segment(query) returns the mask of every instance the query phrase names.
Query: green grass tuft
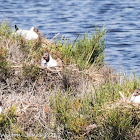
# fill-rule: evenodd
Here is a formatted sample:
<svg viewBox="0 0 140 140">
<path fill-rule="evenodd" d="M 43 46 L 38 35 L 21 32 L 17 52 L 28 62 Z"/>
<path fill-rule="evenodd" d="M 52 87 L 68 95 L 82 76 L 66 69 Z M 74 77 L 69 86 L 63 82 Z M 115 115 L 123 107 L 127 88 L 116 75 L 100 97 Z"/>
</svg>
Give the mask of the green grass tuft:
<svg viewBox="0 0 140 140">
<path fill-rule="evenodd" d="M 124 103 L 121 101 L 121 97 L 118 91 L 125 92 L 124 95 L 126 96 L 132 92 L 135 85 L 133 84 L 133 80 L 131 81 L 132 80 L 128 81 L 127 82 L 127 87 L 125 82 L 122 84 L 119 83 L 113 84 L 109 82 L 97 89 L 96 88 L 94 93 L 86 93 L 79 99 L 74 97 L 74 96 L 71 92 L 69 95 L 66 91 L 66 93 L 58 93 L 54 96 L 51 96 L 51 100 L 50 101 L 52 106 L 53 112 L 56 118 L 56 127 L 60 127 L 61 125 L 61 132 L 62 136 L 64 139 L 68 139 L 71 137 L 79 139 L 93 138 L 94 139 L 111 139 L 109 140 L 116 139 L 130 139 L 136 133 L 132 130 L 138 125 L 138 116 L 137 109 L 129 103 Z M 92 130 L 92 128 L 89 132 L 85 129 L 92 124 L 96 124 L 96 128 Z"/>
<path fill-rule="evenodd" d="M 5 21 L 1 23 L 0 24 L 0 36 L 4 36 L 9 38 L 12 33 L 12 26 L 9 21 Z"/>
<path fill-rule="evenodd" d="M 88 33 L 87 33 L 83 36 L 79 37 L 77 42 L 70 42 L 72 41 L 67 42 L 65 38 L 62 44 L 63 37 L 55 44 L 56 48 L 54 49 L 58 49 L 62 54 L 62 57 L 65 58 L 65 59 L 67 63 L 68 64 L 72 63 L 77 64 L 80 69 L 84 69 L 88 67 L 90 65 L 88 64 L 98 63 L 103 64 L 104 62 L 104 58 L 105 42 L 104 37 L 107 32 L 103 27 L 102 29 L 96 28 L 96 32 L 91 32 L 90 38 Z"/>
</svg>

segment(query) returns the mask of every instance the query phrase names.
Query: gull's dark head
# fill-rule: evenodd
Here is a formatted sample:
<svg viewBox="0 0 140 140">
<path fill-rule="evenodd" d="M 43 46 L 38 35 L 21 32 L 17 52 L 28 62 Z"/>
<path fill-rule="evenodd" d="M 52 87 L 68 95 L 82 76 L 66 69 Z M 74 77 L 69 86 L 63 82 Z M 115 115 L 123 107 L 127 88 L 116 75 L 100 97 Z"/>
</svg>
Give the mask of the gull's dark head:
<svg viewBox="0 0 140 140">
<path fill-rule="evenodd" d="M 2 106 L 2 102 L 0 100 L 0 106 Z"/>
<path fill-rule="evenodd" d="M 47 61 L 45 62 L 49 62 L 50 57 L 49 59 L 49 54 L 46 50 L 45 53 L 43 55 L 43 59 Z"/>
<path fill-rule="evenodd" d="M 140 94 L 140 89 L 135 89 L 134 92 L 133 96 L 134 95 L 135 96 L 139 96 Z"/>
<path fill-rule="evenodd" d="M 39 38 L 42 38 L 42 34 L 40 33 L 39 29 L 34 27 L 33 31 L 38 34 Z"/>
<path fill-rule="evenodd" d="M 15 27 L 15 31 L 19 30 L 16 24 Z"/>
<path fill-rule="evenodd" d="M 34 32 L 38 33 L 40 31 L 38 29 L 34 27 L 33 30 Z"/>
</svg>

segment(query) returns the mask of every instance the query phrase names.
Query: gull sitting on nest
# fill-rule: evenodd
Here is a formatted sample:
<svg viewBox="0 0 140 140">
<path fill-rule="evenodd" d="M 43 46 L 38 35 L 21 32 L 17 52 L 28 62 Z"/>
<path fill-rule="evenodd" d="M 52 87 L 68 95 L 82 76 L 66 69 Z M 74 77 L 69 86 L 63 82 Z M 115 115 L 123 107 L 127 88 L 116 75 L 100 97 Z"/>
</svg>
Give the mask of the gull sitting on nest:
<svg viewBox="0 0 140 140">
<path fill-rule="evenodd" d="M 131 97 L 130 101 L 136 103 L 140 103 L 140 89 L 135 89 L 134 92 Z"/>
<path fill-rule="evenodd" d="M 45 52 L 41 59 L 41 66 L 46 67 L 57 67 L 58 65 L 57 61 L 54 59 L 52 57 L 48 52 L 49 51 L 45 51 Z"/>
<path fill-rule="evenodd" d="M 38 29 L 34 27 L 33 26 L 30 30 L 26 30 L 18 29 L 18 28 L 15 24 L 15 31 L 16 29 L 15 35 L 18 35 L 23 37 L 28 40 L 32 40 L 40 38 L 39 37 L 36 31 L 38 31 Z"/>
</svg>

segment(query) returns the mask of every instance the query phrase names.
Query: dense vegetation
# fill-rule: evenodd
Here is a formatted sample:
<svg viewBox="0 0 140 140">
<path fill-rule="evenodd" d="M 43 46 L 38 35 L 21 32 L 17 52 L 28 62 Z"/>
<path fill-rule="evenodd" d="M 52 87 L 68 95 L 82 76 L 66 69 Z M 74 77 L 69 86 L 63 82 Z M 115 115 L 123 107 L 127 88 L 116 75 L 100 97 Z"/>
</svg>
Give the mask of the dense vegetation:
<svg viewBox="0 0 140 140">
<path fill-rule="evenodd" d="M 22 37 L 14 35 L 12 29 L 14 28 L 7 22 L 0 23 L 0 91 L 1 95 L 0 98 L 2 101 L 4 110 L 0 117 L 0 131 L 1 137 L 16 139 L 82 139 L 121 140 L 127 140 L 131 139 L 136 140 L 140 137 L 140 106 L 137 104 L 132 104 L 129 99 L 134 89 L 139 88 L 140 79 L 136 78 L 135 75 L 126 78 L 126 77 L 117 73 L 105 64 L 104 59 L 105 42 L 104 37 L 107 32 L 103 29 L 95 28 L 95 32 L 81 36 L 74 42 L 68 41 L 62 37 L 61 39 L 47 44 L 43 40 L 33 41 L 27 41 Z M 63 69 L 51 69 L 41 68 L 40 66 L 41 54 L 47 49 L 54 54 L 58 53 L 63 62 Z"/>
</svg>

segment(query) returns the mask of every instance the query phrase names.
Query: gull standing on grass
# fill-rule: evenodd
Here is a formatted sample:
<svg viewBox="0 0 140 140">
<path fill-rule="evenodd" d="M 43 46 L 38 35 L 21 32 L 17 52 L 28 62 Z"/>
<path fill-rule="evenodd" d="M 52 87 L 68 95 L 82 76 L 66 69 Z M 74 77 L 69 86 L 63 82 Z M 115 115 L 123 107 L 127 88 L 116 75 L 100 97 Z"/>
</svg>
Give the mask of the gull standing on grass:
<svg viewBox="0 0 140 140">
<path fill-rule="evenodd" d="M 130 101 L 136 103 L 140 103 L 140 89 L 135 89 L 134 92 L 131 97 Z"/>
</svg>

